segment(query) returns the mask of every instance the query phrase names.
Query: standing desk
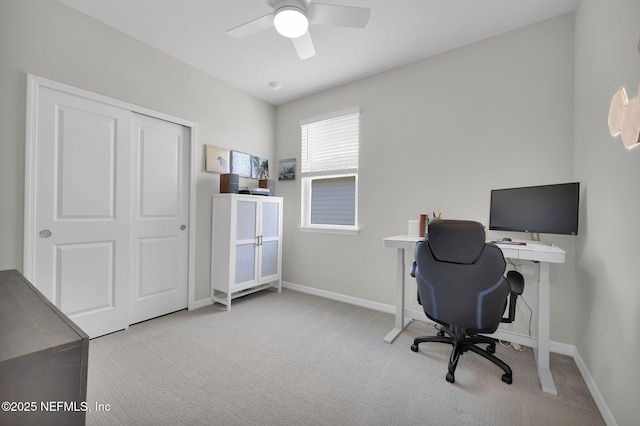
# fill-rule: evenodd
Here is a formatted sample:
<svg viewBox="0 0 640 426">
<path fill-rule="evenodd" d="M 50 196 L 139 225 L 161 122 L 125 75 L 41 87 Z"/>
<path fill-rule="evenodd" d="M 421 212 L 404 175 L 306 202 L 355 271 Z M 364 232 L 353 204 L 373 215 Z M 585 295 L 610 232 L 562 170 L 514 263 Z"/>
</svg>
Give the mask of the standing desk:
<svg viewBox="0 0 640 426">
<path fill-rule="evenodd" d="M 549 263 L 565 263 L 565 251 L 557 247 L 543 244 L 530 243 L 526 245 L 513 245 L 495 244 L 502 250 L 504 257 L 514 259 L 535 261 L 539 265 L 538 318 L 538 329 L 537 346 L 534 350 L 542 390 L 547 393 L 557 395 L 557 390 L 549 368 L 550 316 L 550 296 Z M 396 277 L 396 304 L 395 327 L 382 339 L 387 343 L 392 343 L 408 324 L 412 320 L 405 316 L 405 250 L 409 249 L 414 250 L 416 243 L 424 239 L 424 237 L 401 235 L 383 238 L 383 248 L 397 248 Z"/>
</svg>

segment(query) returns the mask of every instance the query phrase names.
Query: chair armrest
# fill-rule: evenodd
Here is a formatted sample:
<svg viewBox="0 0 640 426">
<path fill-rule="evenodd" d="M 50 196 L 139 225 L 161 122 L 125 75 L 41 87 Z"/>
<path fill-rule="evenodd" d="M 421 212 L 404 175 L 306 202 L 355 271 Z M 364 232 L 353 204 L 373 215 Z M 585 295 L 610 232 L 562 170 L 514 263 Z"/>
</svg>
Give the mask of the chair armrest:
<svg viewBox="0 0 640 426">
<path fill-rule="evenodd" d="M 515 311 L 518 295 L 522 295 L 524 288 L 524 278 L 522 274 L 514 270 L 512 270 L 507 273 L 506 279 L 509 284 L 511 289 L 511 293 L 509 299 L 509 313 L 507 318 L 502 318 L 501 321 L 503 323 L 512 323 L 515 319 Z"/>
<path fill-rule="evenodd" d="M 416 277 L 417 263 L 414 261 L 411 266 L 410 269 L 410 275 L 415 278 Z"/>
<path fill-rule="evenodd" d="M 522 295 L 524 288 L 524 278 L 522 274 L 514 270 L 510 270 L 507 274 L 506 278 L 510 285 L 511 289 L 511 293 L 518 295 Z"/>
</svg>

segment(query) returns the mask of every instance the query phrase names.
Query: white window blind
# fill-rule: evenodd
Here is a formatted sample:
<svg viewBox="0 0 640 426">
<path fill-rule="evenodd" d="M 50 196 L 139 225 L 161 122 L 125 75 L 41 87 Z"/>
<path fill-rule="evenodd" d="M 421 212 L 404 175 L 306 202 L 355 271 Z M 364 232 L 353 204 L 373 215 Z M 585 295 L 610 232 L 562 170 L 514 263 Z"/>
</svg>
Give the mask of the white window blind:
<svg viewBox="0 0 640 426">
<path fill-rule="evenodd" d="M 357 172 L 358 164 L 359 134 L 359 109 L 355 108 L 326 116 L 305 120 L 300 123 L 302 132 L 301 176 L 315 176 L 351 173 Z"/>
</svg>

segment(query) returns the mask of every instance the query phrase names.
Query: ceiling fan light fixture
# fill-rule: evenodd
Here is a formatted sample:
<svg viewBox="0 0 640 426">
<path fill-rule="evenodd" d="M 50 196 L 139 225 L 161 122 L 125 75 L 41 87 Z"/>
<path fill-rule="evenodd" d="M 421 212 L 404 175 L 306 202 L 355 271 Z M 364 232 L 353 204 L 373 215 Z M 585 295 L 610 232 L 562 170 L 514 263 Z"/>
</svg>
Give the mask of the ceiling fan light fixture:
<svg viewBox="0 0 640 426">
<path fill-rule="evenodd" d="M 282 36 L 289 38 L 296 38 L 300 37 L 306 33 L 309 25 L 308 19 L 304 11 L 297 7 L 293 6 L 284 6 L 275 11 L 273 22 L 276 29 Z"/>
</svg>

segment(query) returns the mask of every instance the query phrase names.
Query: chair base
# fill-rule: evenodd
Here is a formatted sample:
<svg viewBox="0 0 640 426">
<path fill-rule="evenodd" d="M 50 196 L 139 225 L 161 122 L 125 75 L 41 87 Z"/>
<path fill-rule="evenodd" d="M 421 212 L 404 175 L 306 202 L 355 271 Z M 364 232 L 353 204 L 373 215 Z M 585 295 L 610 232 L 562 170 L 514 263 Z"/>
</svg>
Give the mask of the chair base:
<svg viewBox="0 0 640 426">
<path fill-rule="evenodd" d="M 462 329 L 451 329 L 445 327 L 435 336 L 427 336 L 417 337 L 411 347 L 411 351 L 418 352 L 418 347 L 420 343 L 430 342 L 445 343 L 453 345 L 448 366 L 448 372 L 446 376 L 446 380 L 451 383 L 455 383 L 455 370 L 460 357 L 463 353 L 469 350 L 483 357 L 492 362 L 503 370 L 502 381 L 508 384 L 512 384 L 512 370 L 507 364 L 494 355 L 495 351 L 496 340 L 491 338 L 474 334 L 469 335 Z M 487 344 L 486 349 L 482 349 L 476 346 L 480 344 Z M 444 336 L 445 332 L 448 336 Z"/>
</svg>

